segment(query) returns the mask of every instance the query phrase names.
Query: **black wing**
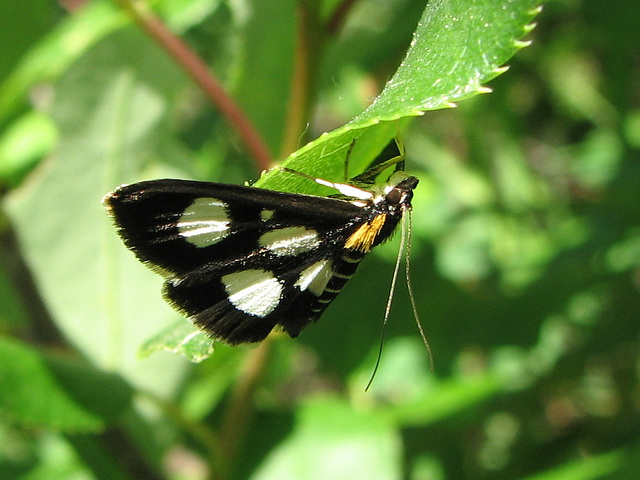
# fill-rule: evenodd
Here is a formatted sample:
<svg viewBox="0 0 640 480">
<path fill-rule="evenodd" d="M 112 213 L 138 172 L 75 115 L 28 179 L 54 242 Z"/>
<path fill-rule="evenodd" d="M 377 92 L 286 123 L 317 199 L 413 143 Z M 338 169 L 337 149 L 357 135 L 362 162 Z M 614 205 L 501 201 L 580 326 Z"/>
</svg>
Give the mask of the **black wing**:
<svg viewBox="0 0 640 480">
<path fill-rule="evenodd" d="M 343 200 L 287 193 L 233 185 L 177 180 L 155 180 L 120 187 L 105 197 L 104 202 L 113 218 L 125 243 L 139 259 L 166 276 L 164 296 L 176 307 L 212 336 L 232 344 L 261 341 L 278 324 L 294 337 L 310 322 L 317 319 L 354 272 L 364 253 L 343 249 L 345 242 L 361 224 L 364 208 Z"/>
</svg>

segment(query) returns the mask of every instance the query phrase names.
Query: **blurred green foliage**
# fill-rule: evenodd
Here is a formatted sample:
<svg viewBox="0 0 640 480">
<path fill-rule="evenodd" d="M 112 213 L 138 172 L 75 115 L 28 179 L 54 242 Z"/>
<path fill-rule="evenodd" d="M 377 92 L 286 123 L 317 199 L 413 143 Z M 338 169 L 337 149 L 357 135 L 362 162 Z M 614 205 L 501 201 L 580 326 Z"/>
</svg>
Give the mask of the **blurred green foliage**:
<svg viewBox="0 0 640 480">
<path fill-rule="evenodd" d="M 100 205 L 100 197 L 118 184 L 148 178 L 174 177 L 242 183 L 260 174 L 225 120 L 175 63 L 113 3 L 94 1 L 71 13 L 44 1 L 0 4 L 4 52 L 0 68 L 0 368 L 0 479 L 204 478 L 291 479 L 635 479 L 640 465 L 640 68 L 640 11 L 632 0 L 548 0 L 533 31 L 525 35 L 535 1 L 434 0 L 430 26 L 417 26 L 427 2 L 414 0 L 224 2 L 209 0 L 153 1 L 163 21 L 207 62 L 258 128 L 272 152 L 286 151 L 286 125 L 292 110 L 292 76 L 303 44 L 313 56 L 301 143 L 318 138 L 287 161 L 300 170 L 333 176 L 340 174 L 341 151 L 321 158 L 317 151 L 343 147 L 357 136 L 362 163 L 400 129 L 407 148 L 407 170 L 420 178 L 413 209 L 412 283 L 435 361 L 433 373 L 415 327 L 403 284 L 398 287 L 379 371 L 369 392 L 363 391 L 376 360 L 383 311 L 398 244 L 391 242 L 374 251 L 320 321 L 294 340 L 279 336 L 257 348 L 216 346 L 208 359 L 210 345 L 160 300 L 160 279 L 136 262 L 119 242 Z M 270 175 L 260 181 L 271 187 L 299 190 L 302 186 Z M 389 86 L 374 108 L 363 112 L 397 69 L 395 89 Z M 410 58 L 398 69 L 416 29 L 423 34 Z M 459 108 L 429 111 L 409 122 L 405 118 L 451 103 Z M 305 44 L 300 32 L 319 35 L 320 40 Z M 475 96 L 489 80 L 493 94 Z M 504 61 L 510 69 L 491 81 Z M 522 45 L 515 40 L 534 40 L 510 59 Z"/>
</svg>

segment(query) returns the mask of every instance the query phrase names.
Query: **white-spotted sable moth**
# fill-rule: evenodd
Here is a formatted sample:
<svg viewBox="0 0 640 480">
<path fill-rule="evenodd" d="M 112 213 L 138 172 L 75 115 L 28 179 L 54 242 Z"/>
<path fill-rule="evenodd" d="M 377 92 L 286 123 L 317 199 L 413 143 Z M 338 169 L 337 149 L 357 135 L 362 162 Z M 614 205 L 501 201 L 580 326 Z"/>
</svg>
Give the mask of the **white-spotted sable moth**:
<svg viewBox="0 0 640 480">
<path fill-rule="evenodd" d="M 214 183 L 168 179 L 147 181 L 121 186 L 104 197 L 103 202 L 126 246 L 145 264 L 165 276 L 163 296 L 176 309 L 188 317 L 211 337 L 232 345 L 262 341 L 276 326 L 295 338 L 311 322 L 317 320 L 355 272 L 361 260 L 370 250 L 390 237 L 405 213 L 411 209 L 411 201 L 418 179 L 402 172 L 403 157 L 399 154 L 378 164 L 346 183 L 333 183 L 286 169 L 282 169 L 336 189 L 340 194 L 330 197 L 286 193 L 251 187 Z M 395 165 L 395 170 L 384 184 L 374 184 L 376 176 Z"/>
</svg>

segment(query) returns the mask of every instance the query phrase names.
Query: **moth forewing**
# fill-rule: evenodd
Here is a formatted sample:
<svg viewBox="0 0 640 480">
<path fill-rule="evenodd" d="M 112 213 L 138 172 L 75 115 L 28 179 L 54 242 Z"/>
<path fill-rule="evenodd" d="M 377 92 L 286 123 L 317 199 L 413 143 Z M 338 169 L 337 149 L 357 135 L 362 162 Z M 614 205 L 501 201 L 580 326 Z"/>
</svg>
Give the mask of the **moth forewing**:
<svg viewBox="0 0 640 480">
<path fill-rule="evenodd" d="M 279 327 L 295 338 L 310 322 L 317 320 L 355 272 L 362 258 L 374 247 L 390 237 L 410 203 L 417 179 L 398 171 L 383 185 L 365 188 L 349 183 L 335 183 L 305 175 L 299 175 L 339 191 L 340 198 L 286 193 L 251 187 L 170 179 L 147 181 L 120 187 L 105 196 L 103 201 L 125 244 L 145 264 L 165 274 L 164 295 L 174 308 L 189 317 L 211 337 L 232 344 L 257 342 L 265 338 L 274 327 Z M 401 164 L 395 160 L 384 168 Z"/>
</svg>

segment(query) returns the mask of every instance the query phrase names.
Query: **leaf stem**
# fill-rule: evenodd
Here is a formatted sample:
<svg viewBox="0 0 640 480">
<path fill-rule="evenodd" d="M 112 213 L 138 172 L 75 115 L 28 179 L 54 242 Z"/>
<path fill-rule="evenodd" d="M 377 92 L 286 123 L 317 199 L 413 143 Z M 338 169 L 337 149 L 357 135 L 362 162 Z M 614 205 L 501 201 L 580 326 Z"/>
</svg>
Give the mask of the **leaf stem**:
<svg viewBox="0 0 640 480">
<path fill-rule="evenodd" d="M 297 27 L 295 47 L 293 73 L 288 111 L 279 158 L 284 158 L 299 148 L 305 133 L 317 91 L 318 70 L 326 44 L 327 38 L 338 33 L 351 9 L 358 0 L 345 0 L 337 6 L 325 24 L 321 24 L 320 6 L 318 1 L 314 0 L 299 1 L 296 12 L 297 20 Z"/>
<path fill-rule="evenodd" d="M 327 23 L 326 31 L 331 34 L 336 34 L 341 28 L 349 12 L 359 0 L 343 0 L 334 10 Z"/>
<path fill-rule="evenodd" d="M 224 115 L 229 123 L 242 139 L 261 171 L 269 168 L 271 164 L 271 155 L 264 141 L 251 122 L 234 100 L 226 93 L 221 83 L 212 73 L 207 66 L 181 39 L 176 36 L 153 14 L 145 3 L 133 0 L 116 0 L 122 8 L 129 12 L 137 24 L 145 31 L 175 60 L 203 91 L 207 97 Z"/>
<path fill-rule="evenodd" d="M 294 151 L 298 149 L 307 126 L 315 90 L 317 67 L 324 45 L 324 33 L 318 22 L 317 7 L 314 2 L 299 2 L 296 8 L 297 27 L 294 57 L 293 75 L 291 83 L 291 91 L 289 101 L 288 113 L 279 157 L 284 158 Z"/>
<path fill-rule="evenodd" d="M 248 354 L 244 365 L 238 380 L 235 384 L 229 399 L 227 409 L 223 417 L 220 433 L 221 445 L 224 451 L 228 465 L 233 465 L 244 437 L 253 415 L 253 407 L 255 392 L 265 372 L 272 350 L 273 342 L 271 334 Z"/>
</svg>

